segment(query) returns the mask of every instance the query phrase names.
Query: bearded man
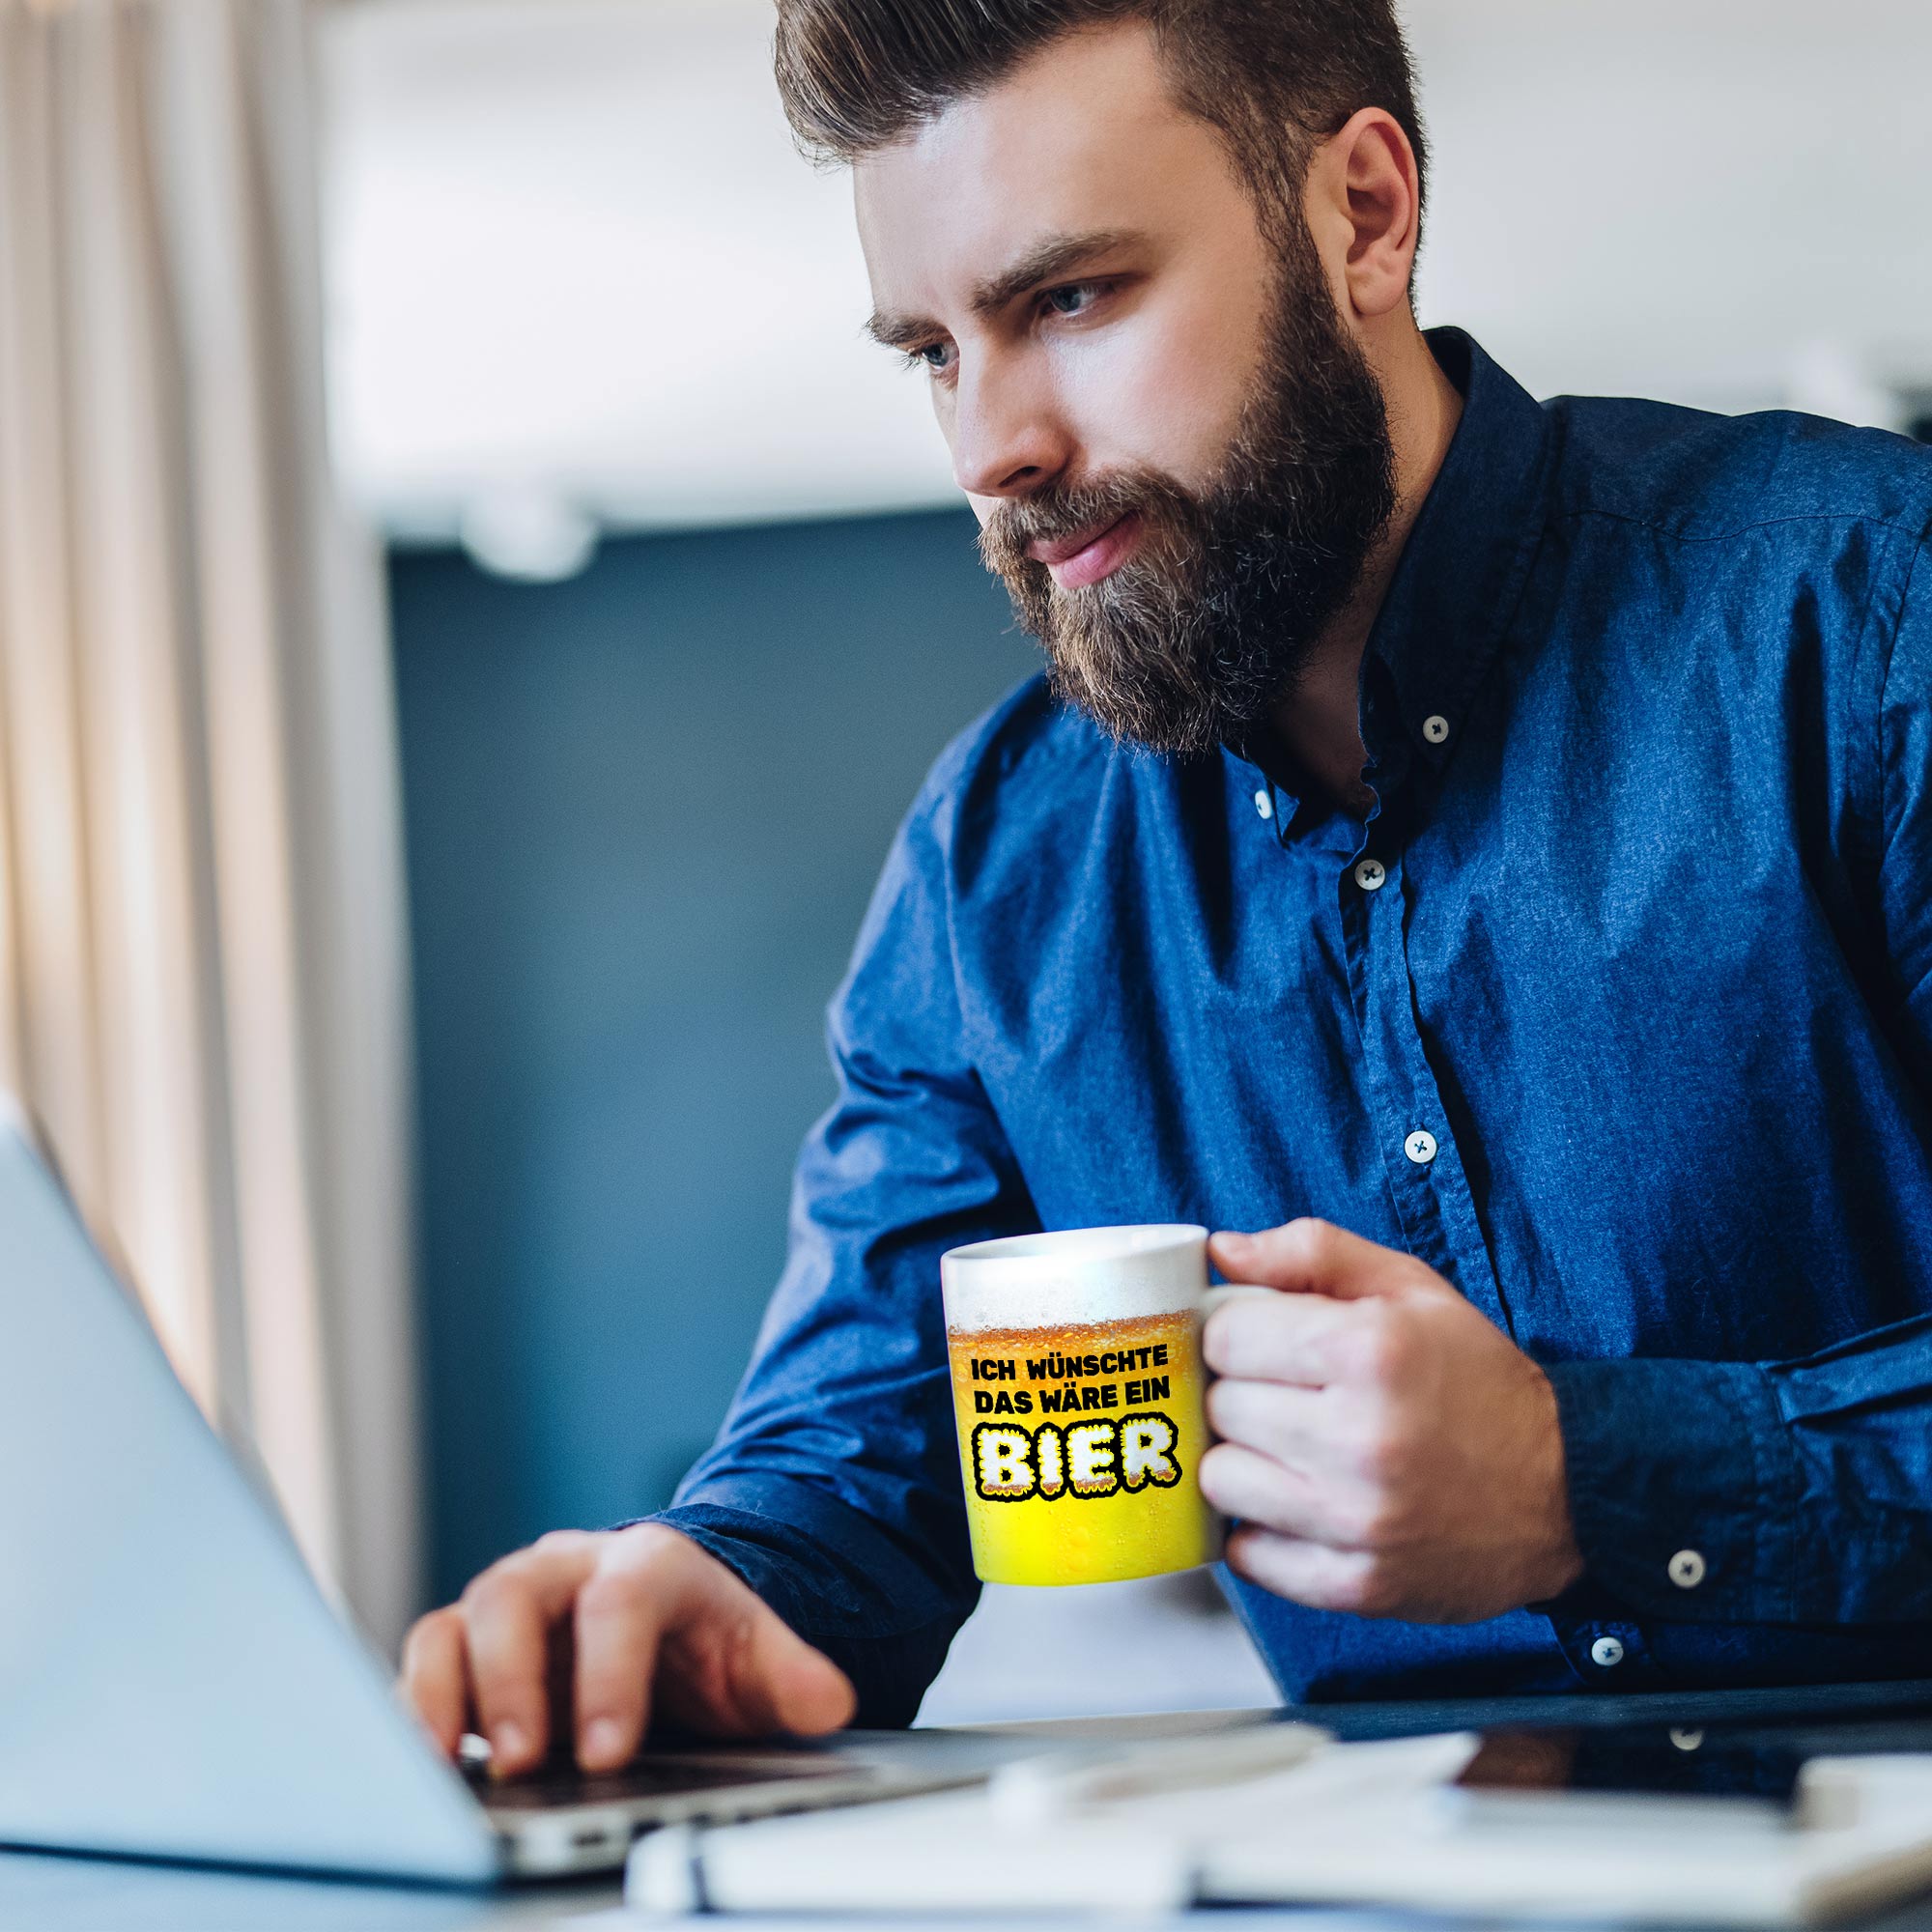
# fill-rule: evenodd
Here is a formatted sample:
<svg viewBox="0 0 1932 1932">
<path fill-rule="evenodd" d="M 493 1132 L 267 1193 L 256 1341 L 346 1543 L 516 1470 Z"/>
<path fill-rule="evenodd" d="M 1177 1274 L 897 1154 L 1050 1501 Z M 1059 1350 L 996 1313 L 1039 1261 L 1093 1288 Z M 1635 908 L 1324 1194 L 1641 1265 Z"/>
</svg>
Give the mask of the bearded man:
<svg viewBox="0 0 1932 1932">
<path fill-rule="evenodd" d="M 1426 165 L 1406 47 L 1387 0 L 779 0 L 778 79 L 801 142 L 851 166 L 880 339 L 922 370 L 984 544 L 1050 667 L 948 750 L 903 824 L 831 1015 L 840 1096 L 801 1155 L 788 1266 L 724 1433 L 661 1518 L 608 1533 L 560 1532 L 503 1561 L 412 1634 L 405 1684 L 443 1744 L 480 1725 L 507 1773 L 532 1765 L 565 1723 L 586 1770 L 628 1759 L 654 1711 L 720 1734 L 908 1721 L 975 1599 L 937 1288 L 943 1248 L 1042 1227 L 1203 1221 L 1221 1270 L 1283 1292 L 1235 1299 L 1211 1318 L 1208 1498 L 1235 1520 L 1224 1581 L 1286 1697 L 1639 1689 L 1921 1675 L 1932 1616 L 1932 460 L 1906 440 L 1780 414 L 1733 421 L 1640 402 L 1534 402 L 1463 333 L 1418 330 L 1410 300 Z"/>
</svg>

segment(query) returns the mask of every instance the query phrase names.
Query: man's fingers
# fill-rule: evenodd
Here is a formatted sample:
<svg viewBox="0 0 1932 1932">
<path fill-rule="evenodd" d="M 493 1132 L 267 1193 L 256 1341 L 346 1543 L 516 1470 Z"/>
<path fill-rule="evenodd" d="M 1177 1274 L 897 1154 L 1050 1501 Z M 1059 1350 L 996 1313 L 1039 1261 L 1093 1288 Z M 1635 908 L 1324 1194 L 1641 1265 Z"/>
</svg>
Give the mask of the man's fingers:
<svg viewBox="0 0 1932 1932">
<path fill-rule="evenodd" d="M 500 1581 L 472 1588 L 464 1601 L 478 1722 L 492 1747 L 491 1767 L 495 1776 L 509 1776 L 529 1769 L 541 1760 L 548 1747 L 547 1627 L 534 1594 L 519 1583 Z"/>
<path fill-rule="evenodd" d="M 615 1533 L 556 1532 L 496 1564 L 471 1583 L 459 1604 L 421 1619 L 405 1645 L 401 1686 L 442 1748 L 453 1754 L 471 1713 L 491 1743 L 493 1773 L 509 1777 L 539 1765 L 574 1707 L 578 1761 L 588 1771 L 606 1771 L 630 1760 L 647 1732 L 654 1691 L 669 1715 L 717 1735 L 817 1734 L 850 1722 L 857 1702 L 851 1685 L 833 1663 L 793 1634 L 733 1572 L 689 1539 L 664 1526 L 647 1524 Z"/>
<path fill-rule="evenodd" d="M 1207 1397 L 1207 1415 L 1215 1437 L 1252 1449 L 1313 1480 L 1344 1461 L 1346 1451 L 1337 1439 L 1336 1403 L 1326 1390 L 1286 1385 L 1279 1380 L 1258 1380 L 1222 1377 L 1210 1383 Z"/>
<path fill-rule="evenodd" d="M 463 1621 L 460 1611 L 451 1605 L 424 1616 L 410 1631 L 403 1649 L 400 1688 L 443 1753 L 453 1759 L 468 1722 L 470 1700 Z"/>
<path fill-rule="evenodd" d="M 1305 1293 L 1288 1293 L 1270 1296 L 1249 1295 L 1226 1299 L 1209 1315 L 1204 1330 L 1204 1359 L 1216 1374 L 1317 1388 L 1351 1376 L 1362 1327 L 1375 1317 L 1358 1304 Z"/>
<path fill-rule="evenodd" d="M 1406 1258 L 1322 1219 L 1303 1217 L 1256 1235 L 1228 1232 L 1211 1236 L 1209 1258 L 1231 1279 L 1289 1291 L 1349 1298 L 1389 1292 L 1404 1279 L 1390 1265 Z"/>
<path fill-rule="evenodd" d="M 1325 1472 L 1316 1478 L 1238 1443 L 1221 1441 L 1208 1451 L 1200 1465 L 1202 1491 L 1211 1505 L 1225 1515 L 1289 1536 L 1302 1538 L 1341 1549 L 1365 1549 L 1379 1547 L 1388 1539 L 1389 1525 L 1375 1487 L 1347 1472 Z"/>
<path fill-rule="evenodd" d="M 479 1722 L 492 1747 L 492 1774 L 505 1777 L 532 1769 L 549 1750 L 549 1632 L 564 1613 L 592 1566 L 594 1542 L 587 1534 L 563 1532 L 547 1538 L 493 1566 L 470 1584 L 460 1603 L 467 1633 L 470 1682 Z"/>
<path fill-rule="evenodd" d="M 1198 1464 L 1202 1491 L 1209 1504 L 1224 1515 L 1293 1535 L 1313 1535 L 1323 1509 L 1318 1487 L 1265 1456 L 1238 1444 L 1221 1442 L 1210 1448 Z"/>
<path fill-rule="evenodd" d="M 1364 1552 L 1335 1549 L 1324 1545 L 1243 1524 L 1228 1541 L 1227 1561 L 1235 1572 L 1274 1594 L 1319 1609 L 1346 1611 L 1370 1616 L 1393 1614 L 1395 1605 L 1387 1601 L 1376 1558 Z"/>
<path fill-rule="evenodd" d="M 665 1623 L 682 1613 L 672 1597 L 678 1586 L 674 1563 L 606 1561 L 579 1592 L 575 1611 L 577 1758 L 585 1772 L 608 1771 L 628 1762 L 637 1751 L 649 1719 L 651 1695 Z"/>
</svg>

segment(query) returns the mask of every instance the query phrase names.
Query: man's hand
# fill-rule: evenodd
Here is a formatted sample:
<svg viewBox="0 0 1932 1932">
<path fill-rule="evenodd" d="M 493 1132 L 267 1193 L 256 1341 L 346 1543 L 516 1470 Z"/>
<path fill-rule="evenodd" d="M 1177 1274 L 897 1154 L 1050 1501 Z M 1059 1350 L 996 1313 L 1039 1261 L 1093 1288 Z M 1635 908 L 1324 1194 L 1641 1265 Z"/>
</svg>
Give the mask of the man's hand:
<svg viewBox="0 0 1932 1932">
<path fill-rule="evenodd" d="M 1564 1454 L 1553 1389 L 1540 1369 L 1427 1264 L 1318 1219 L 1301 1219 L 1257 1236 L 1217 1235 L 1211 1258 L 1228 1277 L 1285 1292 L 1227 1298 L 1206 1325 L 1209 1421 L 1221 1439 L 1201 1461 L 1202 1489 L 1215 1508 L 1242 1520 L 1227 1550 L 1231 1567 L 1264 1588 L 1312 1606 L 1423 1622 L 1471 1622 L 1557 1594 L 1582 1570 L 1567 1505 Z"/>
<path fill-rule="evenodd" d="M 586 1773 L 614 1769 L 635 1755 L 653 1711 L 702 1734 L 721 1737 L 821 1734 L 848 1723 L 856 1707 L 852 1685 L 831 1662 L 797 1636 L 737 1576 L 688 1538 L 663 1525 L 643 1524 L 613 1532 L 556 1531 L 496 1563 L 469 1584 L 459 1603 L 424 1616 L 411 1631 L 404 1649 L 401 1688 L 445 1753 L 453 1755 L 465 1729 L 479 1729 L 491 1742 L 493 1773 L 505 1777 L 536 1767 L 551 1748 L 554 1734 L 574 1726 L 576 1758 Z"/>
</svg>

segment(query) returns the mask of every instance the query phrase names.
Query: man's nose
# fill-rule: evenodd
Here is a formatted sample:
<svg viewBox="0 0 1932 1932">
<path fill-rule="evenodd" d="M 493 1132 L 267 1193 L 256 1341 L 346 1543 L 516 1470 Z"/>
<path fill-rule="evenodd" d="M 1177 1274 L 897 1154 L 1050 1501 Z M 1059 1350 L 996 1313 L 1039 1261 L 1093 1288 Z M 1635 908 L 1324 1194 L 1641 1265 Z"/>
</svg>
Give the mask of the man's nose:
<svg viewBox="0 0 1932 1932">
<path fill-rule="evenodd" d="M 962 370 L 953 412 L 952 444 L 955 478 L 966 495 L 985 498 L 1032 495 L 1065 472 L 1071 454 L 1071 441 L 1048 396 L 1020 370 L 1007 371 L 981 364 L 977 370 Z"/>
</svg>

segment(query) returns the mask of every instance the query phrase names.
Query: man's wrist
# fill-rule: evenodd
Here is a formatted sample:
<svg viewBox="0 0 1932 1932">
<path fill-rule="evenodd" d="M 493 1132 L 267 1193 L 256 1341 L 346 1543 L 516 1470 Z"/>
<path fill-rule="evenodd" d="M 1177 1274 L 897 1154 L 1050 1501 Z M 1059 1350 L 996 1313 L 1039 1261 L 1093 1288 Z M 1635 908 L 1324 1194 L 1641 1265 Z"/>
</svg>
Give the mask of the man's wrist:
<svg viewBox="0 0 1932 1932">
<path fill-rule="evenodd" d="M 1530 1603 L 1557 1597 L 1580 1580 L 1585 1568 L 1572 1515 L 1566 1451 L 1557 1394 L 1549 1378 L 1539 1366 L 1535 1372 L 1540 1419 L 1534 1466 L 1539 1470 L 1543 1506 L 1537 1515 L 1543 1526 L 1525 1598 Z"/>
</svg>

